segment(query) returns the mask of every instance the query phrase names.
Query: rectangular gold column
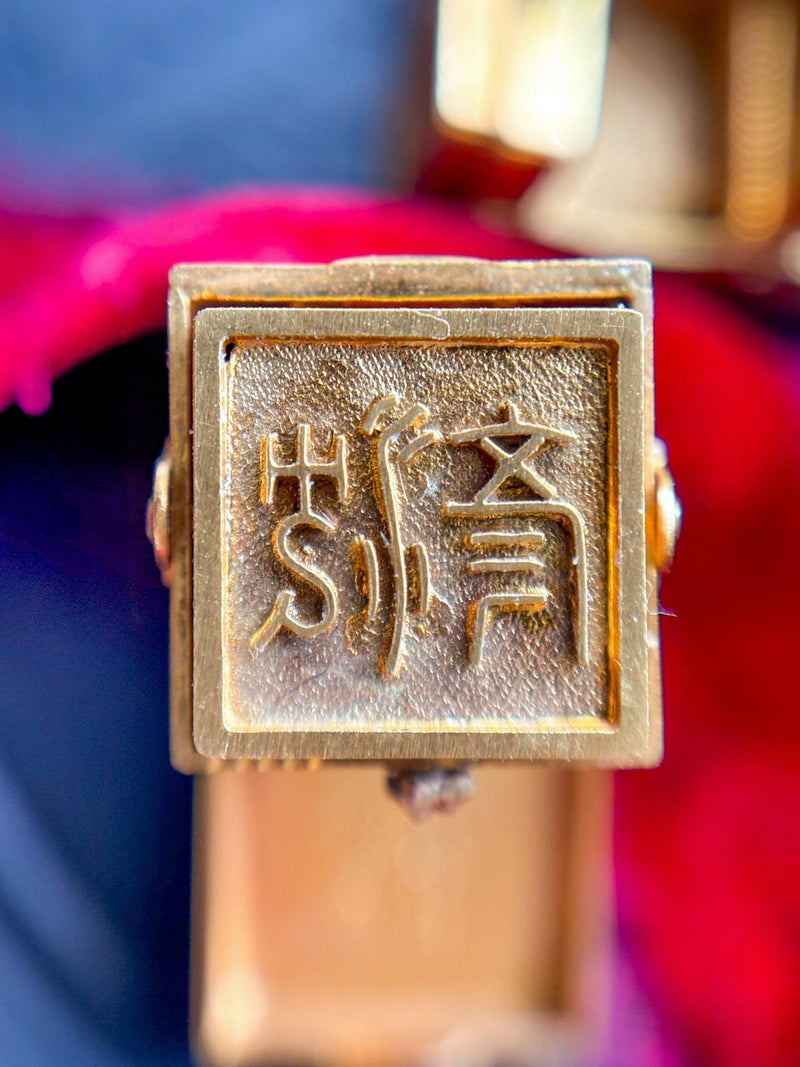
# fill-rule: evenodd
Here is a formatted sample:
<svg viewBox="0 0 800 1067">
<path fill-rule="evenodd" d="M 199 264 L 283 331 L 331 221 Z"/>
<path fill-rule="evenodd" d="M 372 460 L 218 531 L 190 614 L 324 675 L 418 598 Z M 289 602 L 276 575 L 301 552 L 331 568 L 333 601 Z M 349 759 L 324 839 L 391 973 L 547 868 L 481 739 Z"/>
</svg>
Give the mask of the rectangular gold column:
<svg viewBox="0 0 800 1067">
<path fill-rule="evenodd" d="M 381 768 L 325 768 L 318 771 L 226 772 L 197 781 L 194 942 L 194 1020 L 196 1052 L 202 1062 L 221 1065 L 299 1062 L 378 1066 L 419 1062 L 482 1062 L 548 1051 L 569 1061 L 581 1040 L 597 1041 L 607 983 L 609 776 L 603 772 L 521 767 L 478 768 L 476 796 L 452 815 L 417 825 L 386 796 Z"/>
</svg>

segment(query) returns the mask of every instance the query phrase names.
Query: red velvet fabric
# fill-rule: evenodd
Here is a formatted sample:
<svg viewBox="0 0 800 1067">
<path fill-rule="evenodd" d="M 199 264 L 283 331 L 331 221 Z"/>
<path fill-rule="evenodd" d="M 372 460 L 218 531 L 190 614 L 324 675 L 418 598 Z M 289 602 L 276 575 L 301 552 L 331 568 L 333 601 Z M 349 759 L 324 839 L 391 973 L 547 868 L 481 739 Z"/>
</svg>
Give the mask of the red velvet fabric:
<svg viewBox="0 0 800 1067">
<path fill-rule="evenodd" d="M 733 1067 L 789 1067 L 800 1060 L 800 751 L 798 686 L 800 471 L 800 375 L 789 354 L 771 334 L 685 280 L 661 277 L 656 282 L 656 341 L 658 430 L 669 442 L 671 462 L 685 507 L 685 525 L 674 570 L 662 583 L 667 755 L 662 769 L 617 775 L 616 862 L 620 936 L 659 1018 L 692 1063 Z M 0 351 L 0 407 L 15 399 L 30 413 L 47 407 L 50 379 L 94 353 L 164 324 L 167 269 L 175 262 L 191 260 L 321 261 L 371 253 L 447 253 L 502 258 L 535 258 L 541 251 L 522 239 L 484 229 L 464 211 L 429 201 L 393 201 L 312 191 L 286 194 L 238 193 L 111 219 L 54 220 L 0 216 L 0 306 L 6 343 Z"/>
</svg>

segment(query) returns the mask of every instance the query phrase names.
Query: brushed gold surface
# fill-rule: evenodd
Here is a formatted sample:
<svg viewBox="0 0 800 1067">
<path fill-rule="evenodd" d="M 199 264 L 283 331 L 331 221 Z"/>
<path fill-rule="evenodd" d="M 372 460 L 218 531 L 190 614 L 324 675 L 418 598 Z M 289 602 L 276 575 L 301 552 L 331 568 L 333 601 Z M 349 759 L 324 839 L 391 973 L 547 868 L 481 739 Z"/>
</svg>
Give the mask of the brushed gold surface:
<svg viewBox="0 0 800 1067">
<path fill-rule="evenodd" d="M 654 761 L 660 750 L 660 707 L 655 568 L 645 557 L 644 512 L 653 503 L 645 467 L 653 428 L 649 267 L 635 262 L 499 263 L 457 259 L 344 261 L 325 267 L 196 266 L 172 272 L 170 335 L 172 470 L 172 735 L 174 763 L 185 770 L 215 770 L 223 757 L 581 758 L 625 764 Z M 470 427 L 502 423 L 511 398 L 522 422 L 543 423 L 554 435 L 519 468 L 530 479 L 497 494 L 538 515 L 447 516 L 444 505 L 476 505 L 498 459 L 490 440 L 456 441 Z M 381 491 L 379 441 L 390 415 L 371 437 L 363 427 L 370 405 L 400 389 L 402 403 L 414 403 L 415 373 L 424 394 L 427 445 L 414 426 L 396 437 L 393 455 L 404 448 L 412 496 L 395 515 L 392 459 Z M 311 465 L 332 462 L 332 434 L 346 438 L 349 497 L 323 474 L 308 479 L 312 511 L 342 530 L 284 525 L 283 557 L 270 538 L 301 507 L 299 478 L 283 472 L 295 459 L 297 426 L 306 424 Z M 201 414 L 201 395 L 212 406 L 237 405 L 239 431 L 222 435 L 244 506 L 225 530 L 242 536 L 234 545 L 199 500 L 220 502 L 220 426 L 219 411 Z M 286 566 L 286 554 L 311 547 L 334 573 L 337 602 L 321 633 L 308 640 L 291 629 L 292 623 L 322 625 L 320 591 Z M 574 506 L 586 536 L 587 663 L 579 661 L 580 594 L 570 519 L 543 514 L 560 503 Z M 498 529 L 546 535 L 544 549 L 475 548 L 471 535 Z M 285 591 L 293 598 L 283 623 L 249 646 Z M 277 478 L 264 501 L 262 449 L 271 439 Z M 319 368 L 336 366 L 342 388 L 319 388 Z M 326 665 L 328 704 L 309 667 L 316 656 Z M 314 690 L 313 701 L 278 695 L 283 673 L 286 693 L 299 683 Z M 508 574 L 507 557 L 521 551 L 529 564 Z M 524 602 L 543 587 L 548 597 L 545 611 Z M 524 665 L 537 646 L 548 653 L 531 672 Z M 294 310 L 235 310 L 231 305 L 292 306 Z M 590 458 L 581 481 L 569 452 Z M 577 305 L 567 316 L 533 309 Z M 280 391 L 312 406 L 284 406 Z M 194 362 L 192 340 L 212 355 Z M 404 616 L 399 646 L 392 638 L 398 614 Z M 405 590 L 407 612 L 395 611 L 399 589 Z M 259 576 L 241 582 L 245 561 Z M 494 438 L 510 453 L 521 442 Z M 194 713 L 190 701 L 192 673 L 197 675 Z M 192 575 L 192 529 L 199 573 Z M 231 391 L 220 393 L 221 374 L 230 378 Z M 535 575 L 540 562 L 553 589 Z M 238 607 L 223 617 L 223 598 Z M 283 377 L 272 389 L 268 368 Z M 479 655 L 470 656 L 482 625 Z M 550 418 L 541 397 L 557 406 Z M 429 679 L 444 687 L 438 700 Z M 557 649 L 564 675 L 552 665 Z M 576 370 L 572 407 L 568 384 Z"/>
</svg>

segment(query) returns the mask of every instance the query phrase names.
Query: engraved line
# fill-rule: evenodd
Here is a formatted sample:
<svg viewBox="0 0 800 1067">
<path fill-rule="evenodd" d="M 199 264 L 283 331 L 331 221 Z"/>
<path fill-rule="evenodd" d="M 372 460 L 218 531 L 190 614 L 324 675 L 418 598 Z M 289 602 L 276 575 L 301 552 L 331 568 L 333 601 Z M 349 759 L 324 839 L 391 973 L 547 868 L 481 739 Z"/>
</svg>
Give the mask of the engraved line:
<svg viewBox="0 0 800 1067">
<path fill-rule="evenodd" d="M 309 447 L 310 443 L 310 425 L 306 423 L 300 423 L 297 427 L 297 465 L 304 472 L 309 469 L 310 461 Z M 311 509 L 311 493 L 312 477 L 310 473 L 306 476 L 299 475 L 298 480 L 300 495 L 300 513 L 308 513 Z"/>
<path fill-rule="evenodd" d="M 485 438 L 480 440 L 480 447 L 493 458 L 499 462 L 503 462 L 509 459 L 514 455 L 516 450 L 508 450 L 504 448 L 491 438 Z"/>
<path fill-rule="evenodd" d="M 377 449 L 378 472 L 390 542 L 390 551 L 394 568 L 395 586 L 395 606 L 392 633 L 385 668 L 388 676 L 396 676 L 401 669 L 402 647 L 408 597 L 408 583 L 405 559 L 405 550 L 400 523 L 400 510 L 397 494 L 398 484 L 388 457 L 392 441 L 415 421 L 410 408 L 406 415 L 392 423 L 380 434 Z"/>
<path fill-rule="evenodd" d="M 368 600 L 367 605 L 367 618 L 371 621 L 377 621 L 380 605 L 380 593 L 377 551 L 373 540 L 366 538 L 361 538 L 359 542 L 362 550 L 366 574 Z"/>
<path fill-rule="evenodd" d="M 497 459 L 497 466 L 492 476 L 476 496 L 476 500 L 485 501 L 510 478 L 517 478 L 539 495 L 548 498 L 554 496 L 556 491 L 554 486 L 540 475 L 530 470 L 524 466 L 525 461 L 537 455 L 546 443 L 541 435 L 533 435 L 514 452 L 508 453 L 499 447 L 493 457 Z M 487 445 L 494 445 L 491 441 L 485 440 L 480 443 L 484 450 L 491 453 Z"/>
<path fill-rule="evenodd" d="M 298 424 L 297 429 L 295 459 L 287 462 L 280 459 L 276 452 L 277 436 L 274 432 L 262 439 L 260 447 L 260 478 L 259 499 L 262 505 L 273 504 L 275 486 L 278 480 L 296 478 L 299 485 L 300 503 L 299 512 L 312 513 L 311 501 L 312 481 L 318 477 L 332 479 L 336 484 L 339 498 L 345 503 L 349 495 L 349 485 L 347 467 L 347 445 L 343 435 L 334 435 L 332 439 L 332 459 L 314 462 L 310 457 L 311 428 L 309 424 Z"/>
<path fill-rule="evenodd" d="M 569 431 L 555 430 L 540 424 L 524 422 L 519 419 L 518 411 L 515 404 L 509 404 L 500 409 L 508 411 L 508 417 L 506 421 L 485 426 L 475 427 L 453 432 L 448 435 L 448 440 L 454 444 L 459 444 L 471 442 L 478 442 L 487 437 L 513 437 L 528 436 L 532 434 L 544 435 L 550 439 L 565 443 L 575 440 L 577 435 Z"/>
<path fill-rule="evenodd" d="M 390 461 L 389 453 L 392 443 L 405 430 L 411 428 L 428 416 L 428 409 L 416 402 L 381 432 L 377 442 L 375 459 L 377 468 L 380 503 L 388 529 L 390 553 L 394 572 L 395 600 L 392 632 L 389 650 L 386 656 L 384 670 L 389 677 L 397 676 L 402 669 L 403 639 L 408 606 L 408 579 L 400 518 L 400 505 L 398 497 L 398 483 L 399 467 Z M 376 428 L 378 415 L 385 412 L 398 402 L 396 396 L 388 403 L 389 398 L 385 397 L 373 403 L 362 424 L 362 432 L 369 434 Z"/>
<path fill-rule="evenodd" d="M 540 570 L 543 565 L 540 559 L 534 556 L 521 556 L 517 557 L 495 557 L 468 561 L 465 568 L 472 573 L 493 573 L 534 572 Z"/>
<path fill-rule="evenodd" d="M 260 445 L 260 476 L 259 501 L 262 507 L 272 503 L 272 490 L 273 484 L 272 479 L 268 477 L 270 460 L 269 454 L 271 450 L 271 435 L 262 438 Z"/>
<path fill-rule="evenodd" d="M 294 601 L 295 593 L 291 590 L 285 589 L 280 592 L 276 598 L 272 609 L 267 619 L 255 632 L 251 637 L 250 642 L 251 649 L 256 651 L 268 644 L 284 625 L 289 616 L 289 609 Z"/>
<path fill-rule="evenodd" d="M 480 547 L 486 545 L 505 545 L 540 546 L 545 543 L 545 536 L 543 532 L 531 530 L 509 531 L 477 531 L 469 533 L 464 538 L 465 544 L 469 547 Z"/>
<path fill-rule="evenodd" d="M 313 588 L 324 602 L 319 620 L 315 622 L 306 622 L 292 617 L 290 610 L 296 595 L 293 590 L 285 589 L 280 592 L 266 621 L 255 631 L 250 640 L 251 649 L 257 650 L 267 645 L 281 629 L 286 629 L 299 636 L 309 638 L 325 633 L 334 626 L 338 615 L 338 601 L 336 588 L 330 577 L 322 571 L 294 554 L 289 538 L 297 527 L 307 527 L 331 534 L 335 532 L 336 526 L 323 516 L 294 513 L 281 520 L 273 535 L 273 547 L 276 556 L 281 563 L 300 580 Z"/>
<path fill-rule="evenodd" d="M 430 565 L 426 546 L 421 543 L 416 543 L 409 548 L 414 557 L 417 571 L 419 595 L 418 612 L 424 616 L 430 611 L 431 601 Z"/>
<path fill-rule="evenodd" d="M 480 667 L 483 659 L 483 644 L 491 619 L 492 612 L 501 611 L 527 611 L 533 613 L 539 612 L 546 606 L 548 595 L 547 588 L 539 586 L 525 594 L 490 594 L 470 606 L 468 618 L 468 630 L 470 642 L 470 661 L 473 666 Z"/>
<path fill-rule="evenodd" d="M 297 462 L 304 467 L 308 467 L 311 461 L 310 452 L 310 432 L 311 428 L 308 423 L 298 423 L 296 429 L 296 440 Z"/>
<path fill-rule="evenodd" d="M 369 409 L 362 420 L 361 426 L 362 432 L 366 435 L 371 435 L 374 431 L 378 421 L 383 414 L 399 403 L 399 397 L 395 394 L 387 394 L 387 395 L 373 402 Z"/>
<path fill-rule="evenodd" d="M 446 502 L 443 507 L 443 513 L 448 517 L 456 517 L 467 516 L 485 518 L 494 518 L 499 516 L 520 515 L 531 516 L 536 515 L 561 513 L 575 510 L 568 503 L 556 500 L 505 500 L 483 501 L 474 500 L 467 502 Z"/>
<path fill-rule="evenodd" d="M 386 658 L 385 671 L 390 676 L 395 676 L 400 667 L 405 618 L 407 610 L 407 580 L 405 560 L 405 552 L 400 525 L 399 508 L 397 497 L 397 485 L 389 459 L 389 450 L 395 435 L 392 431 L 396 425 L 392 423 L 390 427 L 379 435 L 377 447 L 377 463 L 383 508 L 388 529 L 395 584 L 395 606 L 392 633 L 389 650 Z"/>
<path fill-rule="evenodd" d="M 409 464 L 417 454 L 437 440 L 441 435 L 434 431 L 427 431 L 404 446 L 398 453 L 397 457 L 398 461 L 405 464 Z"/>
<path fill-rule="evenodd" d="M 334 437 L 334 458 L 333 462 L 337 469 L 337 473 L 335 477 L 340 498 L 343 503 L 348 503 L 350 489 L 347 464 L 348 454 L 347 444 L 345 436 L 340 434 Z"/>
</svg>

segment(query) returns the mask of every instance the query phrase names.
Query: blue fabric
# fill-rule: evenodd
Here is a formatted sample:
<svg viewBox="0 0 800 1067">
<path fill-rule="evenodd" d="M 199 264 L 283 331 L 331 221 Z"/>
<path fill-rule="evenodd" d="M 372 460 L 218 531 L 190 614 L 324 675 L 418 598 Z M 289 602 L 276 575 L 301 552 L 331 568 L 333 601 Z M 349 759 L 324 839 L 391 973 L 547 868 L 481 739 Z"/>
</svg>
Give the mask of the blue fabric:
<svg viewBox="0 0 800 1067">
<path fill-rule="evenodd" d="M 190 781 L 173 771 L 168 764 L 167 707 L 168 603 L 142 529 L 152 465 L 166 430 L 166 382 L 162 337 L 107 355 L 71 373 L 56 386 L 51 412 L 38 421 L 7 411 L 0 424 L 0 774 L 0 1064 L 179 1064 L 187 1061 Z"/>
<path fill-rule="evenodd" d="M 0 150 L 0 187 L 10 184 L 27 199 L 96 207 L 98 203 L 192 193 L 241 182 L 317 182 L 374 185 L 391 184 L 396 170 L 402 114 L 419 61 L 421 19 L 427 0 L 139 0 L 132 4 L 102 0 L 4 0 L 0 22 Z"/>
</svg>

